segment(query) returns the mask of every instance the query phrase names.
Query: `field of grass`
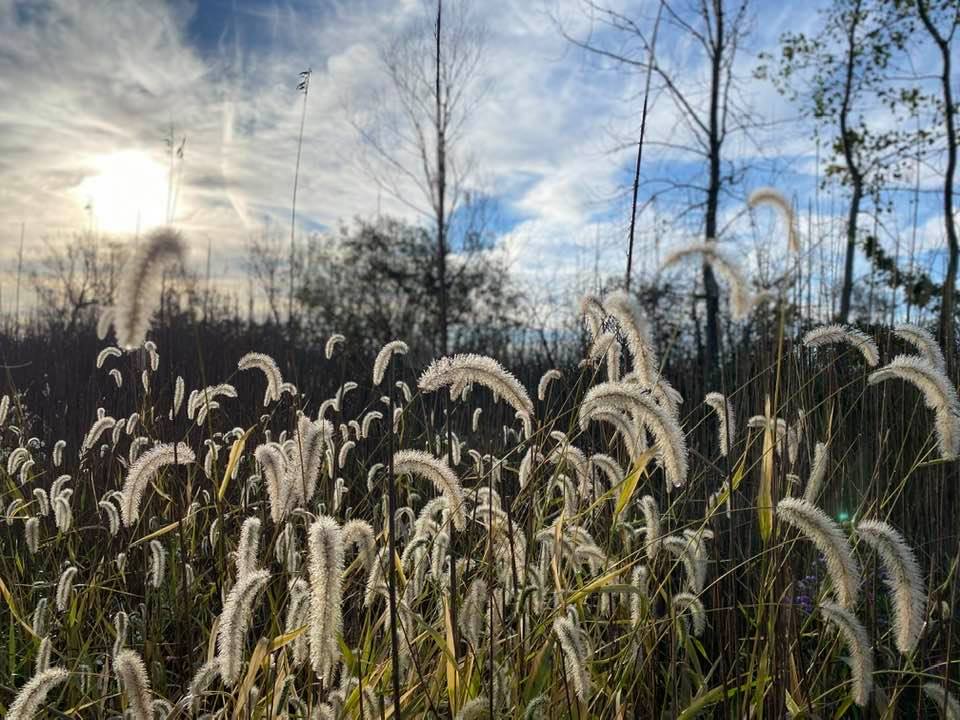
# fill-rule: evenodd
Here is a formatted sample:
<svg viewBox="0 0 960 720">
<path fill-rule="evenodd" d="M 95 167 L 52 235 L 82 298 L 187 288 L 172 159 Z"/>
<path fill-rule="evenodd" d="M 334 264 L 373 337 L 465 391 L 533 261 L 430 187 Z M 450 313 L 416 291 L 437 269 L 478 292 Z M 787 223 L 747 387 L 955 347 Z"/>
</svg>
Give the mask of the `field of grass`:
<svg viewBox="0 0 960 720">
<path fill-rule="evenodd" d="M 584 303 L 591 350 L 585 361 L 522 384 L 494 359 L 461 355 L 426 367 L 413 365 L 414 350 L 398 344 L 365 363 L 344 360 L 352 339 L 334 339 L 303 368 L 244 353 L 163 344 L 163 326 L 128 351 L 103 342 L 84 357 L 55 360 L 93 369 L 95 378 L 83 388 L 56 381 L 21 392 L 10 369 L 0 389 L 0 691 L 0 711 L 7 718 L 43 717 L 392 718 L 956 717 L 960 683 L 957 607 L 960 405 L 934 342 L 914 327 L 874 327 L 864 336 L 841 329 L 792 338 L 775 312 L 750 347 L 725 360 L 721 393 L 708 396 L 688 365 L 678 370 L 649 340 L 641 311 L 623 294 Z M 320 375 L 336 389 L 329 398 L 304 391 Z M 183 377 L 179 361 L 191 354 L 209 358 Z"/>
</svg>

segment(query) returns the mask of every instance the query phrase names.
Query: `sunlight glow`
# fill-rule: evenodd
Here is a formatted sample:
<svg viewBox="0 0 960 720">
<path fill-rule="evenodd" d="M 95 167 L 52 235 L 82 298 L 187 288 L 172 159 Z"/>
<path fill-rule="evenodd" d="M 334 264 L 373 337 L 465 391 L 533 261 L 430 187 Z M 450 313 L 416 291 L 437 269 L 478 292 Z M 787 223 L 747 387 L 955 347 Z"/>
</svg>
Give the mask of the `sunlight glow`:
<svg viewBox="0 0 960 720">
<path fill-rule="evenodd" d="M 95 163 L 99 173 L 85 178 L 77 188 L 77 197 L 91 214 L 94 226 L 99 231 L 110 233 L 129 233 L 142 232 L 167 222 L 168 176 L 167 169 L 143 151 L 129 150 L 102 156 Z"/>
</svg>

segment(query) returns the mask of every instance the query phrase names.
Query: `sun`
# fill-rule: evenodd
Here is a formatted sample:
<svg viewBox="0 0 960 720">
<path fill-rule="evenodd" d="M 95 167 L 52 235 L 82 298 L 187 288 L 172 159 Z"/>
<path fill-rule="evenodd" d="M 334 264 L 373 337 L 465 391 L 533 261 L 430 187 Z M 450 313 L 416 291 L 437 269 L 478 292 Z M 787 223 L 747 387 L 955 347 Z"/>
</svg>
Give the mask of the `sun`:
<svg viewBox="0 0 960 720">
<path fill-rule="evenodd" d="M 98 174 L 87 176 L 77 188 L 78 198 L 91 214 L 95 227 L 102 232 L 122 234 L 146 231 L 167 222 L 168 170 L 144 151 L 128 150 L 101 156 L 94 162 Z"/>
</svg>

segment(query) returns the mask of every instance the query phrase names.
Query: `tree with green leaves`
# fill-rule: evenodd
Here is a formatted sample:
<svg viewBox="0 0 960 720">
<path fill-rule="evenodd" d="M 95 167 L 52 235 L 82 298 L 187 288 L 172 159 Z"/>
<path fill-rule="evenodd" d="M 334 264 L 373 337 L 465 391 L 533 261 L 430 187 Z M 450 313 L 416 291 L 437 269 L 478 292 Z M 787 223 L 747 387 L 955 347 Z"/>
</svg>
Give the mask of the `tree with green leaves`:
<svg viewBox="0 0 960 720">
<path fill-rule="evenodd" d="M 357 220 L 352 227 L 342 226 L 335 235 L 314 237 L 308 245 L 308 258 L 298 298 L 307 325 L 316 335 L 342 331 L 367 346 L 365 352 L 374 352 L 387 341 L 402 338 L 413 348 L 423 348 L 429 353 L 433 343 L 440 278 L 435 260 L 436 240 L 432 230 L 387 216 L 370 221 Z M 451 346 L 459 350 L 475 350 L 490 354 L 504 351 L 510 342 L 518 299 L 510 284 L 506 267 L 491 251 L 483 232 L 467 231 L 463 240 L 468 249 L 449 255 L 447 271 Z"/>
<path fill-rule="evenodd" d="M 780 56 L 775 71 L 770 68 L 771 57 L 766 55 L 757 75 L 771 78 L 780 91 L 792 99 L 806 118 L 812 119 L 815 136 L 826 138 L 830 153 L 824 181 L 837 180 L 851 190 L 846 219 L 846 245 L 838 321 L 846 322 L 850 314 L 856 252 L 865 200 L 872 200 L 876 210 L 881 208 L 881 192 L 892 182 L 902 179 L 910 147 L 930 141 L 927 129 L 910 130 L 908 122 L 889 122 L 889 113 L 899 120 L 919 114 L 927 99 L 915 83 L 894 81 L 890 72 L 894 55 L 904 48 L 909 39 L 903 21 L 904 13 L 879 0 L 837 0 L 823 10 L 816 34 L 787 32 L 781 38 Z M 882 113 L 885 121 L 877 123 L 876 112 Z"/>
</svg>

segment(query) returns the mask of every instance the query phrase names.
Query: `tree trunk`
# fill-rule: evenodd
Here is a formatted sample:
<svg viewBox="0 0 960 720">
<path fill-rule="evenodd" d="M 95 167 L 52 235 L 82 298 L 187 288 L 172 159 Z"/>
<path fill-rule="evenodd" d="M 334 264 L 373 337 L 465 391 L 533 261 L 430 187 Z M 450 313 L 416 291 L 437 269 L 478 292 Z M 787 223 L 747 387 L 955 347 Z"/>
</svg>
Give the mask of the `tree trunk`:
<svg viewBox="0 0 960 720">
<path fill-rule="evenodd" d="M 934 41 L 940 51 L 942 64 L 940 77 L 944 103 L 944 119 L 947 144 L 947 165 L 944 182 L 943 199 L 944 220 L 948 249 L 948 264 L 944 281 L 939 330 L 940 338 L 949 368 L 953 370 L 956 346 L 955 335 L 955 302 L 956 280 L 958 265 L 958 240 L 956 226 L 954 219 L 953 190 L 957 165 L 958 146 L 955 126 L 956 110 L 952 97 L 951 78 L 951 61 L 950 44 L 933 23 L 925 0 L 917 0 L 917 8 L 921 19 L 928 33 Z"/>
<path fill-rule="evenodd" d="M 958 241 L 955 227 L 949 214 L 946 220 L 947 227 L 948 253 L 948 262 L 944 284 L 944 295 L 941 308 L 940 327 L 940 335 L 948 366 L 952 371 L 955 366 L 956 345 L 955 328 L 956 319 L 955 312 L 956 278 L 958 267 Z"/>
<path fill-rule="evenodd" d="M 852 145 L 852 139 L 848 124 L 852 98 L 857 47 L 856 34 L 861 18 L 861 4 L 858 0 L 854 6 L 847 34 L 848 43 L 844 85 L 844 95 L 839 114 L 840 133 L 844 157 L 853 190 L 848 213 L 846 236 L 847 242 L 839 317 L 839 322 L 843 323 L 847 322 L 850 311 L 857 231 L 857 222 L 863 194 L 863 180 Z"/>
<path fill-rule="evenodd" d="M 863 194 L 862 182 L 857 178 L 854 182 L 853 191 L 848 212 L 846 232 L 846 249 L 843 280 L 841 295 L 841 305 L 839 313 L 839 321 L 843 323 L 847 322 L 850 310 L 851 303 L 853 274 L 857 234 L 857 221 Z"/>
<path fill-rule="evenodd" d="M 720 187 L 721 139 L 721 132 L 719 115 L 721 99 L 720 93 L 724 37 L 724 17 L 722 0 L 714 0 L 714 8 L 716 19 L 716 35 L 711 60 L 710 112 L 709 121 L 709 172 L 705 224 L 705 241 L 717 240 L 717 218 Z M 703 266 L 703 280 L 706 299 L 706 339 L 707 361 L 705 369 L 706 387 L 711 390 L 719 367 L 720 343 L 719 302 L 719 289 L 711 266 L 705 262 Z"/>
<path fill-rule="evenodd" d="M 712 267 L 708 264 L 703 265 L 703 279 L 706 302 L 706 354 L 705 377 L 708 389 L 714 386 L 713 380 L 719 367 L 719 288 Z"/>
</svg>

